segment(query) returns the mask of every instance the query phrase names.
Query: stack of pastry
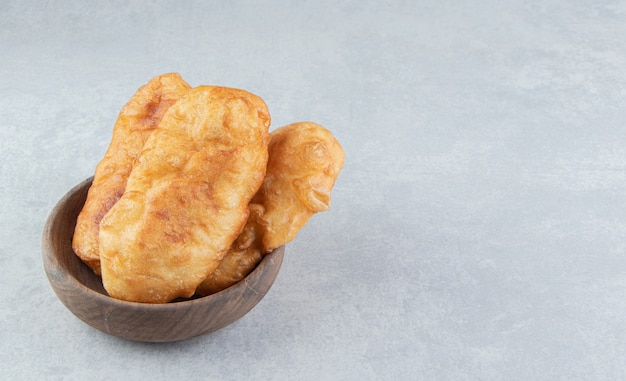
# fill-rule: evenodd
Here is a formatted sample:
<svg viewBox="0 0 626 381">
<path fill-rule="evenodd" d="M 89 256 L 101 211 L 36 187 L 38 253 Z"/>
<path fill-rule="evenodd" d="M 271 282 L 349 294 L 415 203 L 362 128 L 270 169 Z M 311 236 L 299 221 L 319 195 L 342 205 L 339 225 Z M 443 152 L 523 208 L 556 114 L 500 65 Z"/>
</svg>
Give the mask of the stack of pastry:
<svg viewBox="0 0 626 381">
<path fill-rule="evenodd" d="M 72 244 L 74 251 L 101 279 L 109 295 L 118 299 L 147 303 L 165 303 L 177 298 L 187 298 L 196 294 L 202 296 L 220 291 L 241 280 L 272 250 L 291 241 L 312 215 L 329 208 L 331 191 L 344 161 L 343 149 L 327 129 L 310 122 L 294 123 L 269 132 L 270 114 L 262 98 L 243 90 L 213 86 L 190 87 L 178 74 L 171 73 L 156 77 L 140 88 L 121 111 L 114 127 L 110 146 L 98 165 L 84 206 L 78 218 Z"/>
</svg>

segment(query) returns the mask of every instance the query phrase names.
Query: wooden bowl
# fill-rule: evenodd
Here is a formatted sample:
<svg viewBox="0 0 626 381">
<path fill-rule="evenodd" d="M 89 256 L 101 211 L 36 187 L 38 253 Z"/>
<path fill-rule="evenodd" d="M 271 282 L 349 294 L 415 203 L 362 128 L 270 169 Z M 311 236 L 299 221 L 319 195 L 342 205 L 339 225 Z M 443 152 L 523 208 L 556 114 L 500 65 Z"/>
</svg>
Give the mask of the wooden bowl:
<svg viewBox="0 0 626 381">
<path fill-rule="evenodd" d="M 249 312 L 267 293 L 275 280 L 283 260 L 284 250 L 283 246 L 266 255 L 256 268 L 241 282 L 213 295 L 163 304 L 147 304 L 123 301 L 108 296 L 99 277 L 94 274 L 73 252 L 71 244 L 77 217 L 83 206 L 93 178 L 89 178 L 76 186 L 63 197 L 51 212 L 45 224 L 42 241 L 43 262 L 46 274 L 53 289 L 60 300 L 72 313 L 89 325 L 103 332 L 135 341 L 152 342 L 168 342 L 182 340 L 209 333 L 229 325 Z"/>
</svg>

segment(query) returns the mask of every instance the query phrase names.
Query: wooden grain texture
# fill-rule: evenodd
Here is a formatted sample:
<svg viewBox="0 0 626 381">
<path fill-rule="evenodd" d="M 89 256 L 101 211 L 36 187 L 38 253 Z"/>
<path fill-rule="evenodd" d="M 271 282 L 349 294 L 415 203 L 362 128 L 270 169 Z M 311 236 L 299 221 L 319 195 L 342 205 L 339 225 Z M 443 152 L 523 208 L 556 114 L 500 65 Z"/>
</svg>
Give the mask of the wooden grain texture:
<svg viewBox="0 0 626 381">
<path fill-rule="evenodd" d="M 42 249 L 44 268 L 53 289 L 63 304 L 80 319 L 91 326 L 104 332 L 131 340 L 149 342 L 166 342 L 182 340 L 201 335 L 220 329 L 239 319 L 252 309 L 265 295 L 273 284 L 282 263 L 284 252 L 283 246 L 268 254 L 251 274 L 241 282 L 221 292 L 201 298 L 178 301 L 166 304 L 147 304 L 128 302 L 109 297 L 103 287 L 101 281 L 72 251 L 71 242 L 77 217 L 84 203 L 92 178 L 89 178 L 76 186 L 62 198 L 51 212 L 45 225 L 42 240 Z"/>
</svg>

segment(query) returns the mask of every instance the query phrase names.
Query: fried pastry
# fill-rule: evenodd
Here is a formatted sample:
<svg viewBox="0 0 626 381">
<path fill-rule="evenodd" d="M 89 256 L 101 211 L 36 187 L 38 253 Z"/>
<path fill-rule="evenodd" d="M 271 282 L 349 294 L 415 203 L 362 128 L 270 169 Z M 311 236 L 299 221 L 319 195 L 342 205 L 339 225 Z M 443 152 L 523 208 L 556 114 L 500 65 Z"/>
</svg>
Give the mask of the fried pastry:
<svg viewBox="0 0 626 381">
<path fill-rule="evenodd" d="M 208 86 L 201 86 L 190 91 L 167 111 L 157 129 L 150 135 L 136 161 L 122 196 L 101 221 L 99 236 L 103 286 L 111 296 L 123 300 L 148 303 L 164 303 L 179 297 L 190 297 L 202 281 L 213 272 L 243 228 L 248 217 L 248 205 L 262 183 L 267 165 L 270 116 L 265 104 L 259 97 L 242 90 Z"/>
<path fill-rule="evenodd" d="M 259 221 L 263 231 L 263 249 L 270 251 L 292 240 L 313 214 L 328 210 L 330 206 L 331 191 L 344 162 L 344 151 L 331 132 L 319 125 L 309 122 L 299 122 L 280 128 L 272 132 L 269 149 L 272 157 L 268 162 L 267 175 L 261 188 L 251 202 L 264 205 L 264 211 Z"/>
<path fill-rule="evenodd" d="M 293 240 L 298 232 L 308 221 L 312 215 L 329 209 L 331 191 L 344 162 L 344 152 L 339 143 L 328 130 L 321 126 L 310 122 L 299 122 L 277 129 L 270 134 L 269 155 L 266 176 L 263 184 L 252 200 L 250 206 L 250 216 L 242 233 L 237 239 L 217 269 L 204 280 L 197 290 L 198 295 L 207 295 L 224 289 L 244 278 L 258 263 L 263 255 Z"/>
<path fill-rule="evenodd" d="M 98 241 L 99 225 L 102 218 L 121 196 L 124 191 L 127 179 L 131 170 L 133 161 L 139 153 L 148 137 L 158 125 L 166 111 L 179 99 L 190 90 L 190 86 L 176 72 L 155 77 L 137 91 L 120 112 L 114 127 L 111 142 L 103 158 L 96 167 L 93 182 L 88 192 L 87 199 L 81 212 L 78 217 L 72 245 L 75 252 L 96 274 L 100 275 L 100 259 Z"/>
</svg>

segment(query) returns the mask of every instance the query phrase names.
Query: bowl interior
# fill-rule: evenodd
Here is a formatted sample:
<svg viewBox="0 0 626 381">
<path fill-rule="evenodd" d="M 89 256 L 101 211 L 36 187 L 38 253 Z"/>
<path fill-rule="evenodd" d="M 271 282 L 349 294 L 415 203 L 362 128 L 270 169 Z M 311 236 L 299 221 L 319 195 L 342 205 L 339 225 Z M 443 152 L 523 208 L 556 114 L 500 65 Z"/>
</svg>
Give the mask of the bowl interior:
<svg viewBox="0 0 626 381">
<path fill-rule="evenodd" d="M 50 227 L 55 230 L 45 237 L 43 244 L 50 244 L 50 258 L 55 264 L 55 271 L 61 273 L 66 276 L 68 282 L 74 281 L 77 286 L 83 286 L 102 295 L 108 295 L 102 284 L 101 280 L 89 267 L 84 264 L 74 252 L 71 245 L 77 218 L 84 204 L 88 191 L 94 177 L 91 177 L 77 185 L 69 192 L 65 196 L 57 205 L 50 215 L 50 218 L 55 220 L 49 221 Z M 45 242 L 47 237 L 49 241 Z"/>
</svg>

